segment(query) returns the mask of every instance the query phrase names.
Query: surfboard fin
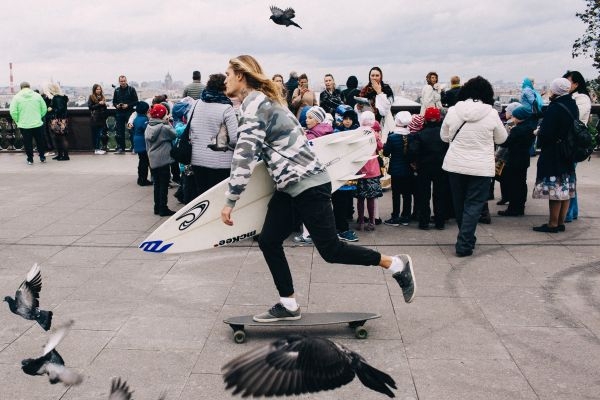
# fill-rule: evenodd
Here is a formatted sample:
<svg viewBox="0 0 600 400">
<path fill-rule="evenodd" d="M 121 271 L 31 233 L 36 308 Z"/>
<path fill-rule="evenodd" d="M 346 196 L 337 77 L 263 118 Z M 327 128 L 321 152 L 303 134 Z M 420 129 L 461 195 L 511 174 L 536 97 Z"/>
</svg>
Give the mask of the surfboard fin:
<svg viewBox="0 0 600 400">
<path fill-rule="evenodd" d="M 379 156 L 377 155 L 371 155 L 373 156 L 361 157 L 353 160 L 354 163 L 365 163 L 373 159 L 375 159 Z"/>
</svg>

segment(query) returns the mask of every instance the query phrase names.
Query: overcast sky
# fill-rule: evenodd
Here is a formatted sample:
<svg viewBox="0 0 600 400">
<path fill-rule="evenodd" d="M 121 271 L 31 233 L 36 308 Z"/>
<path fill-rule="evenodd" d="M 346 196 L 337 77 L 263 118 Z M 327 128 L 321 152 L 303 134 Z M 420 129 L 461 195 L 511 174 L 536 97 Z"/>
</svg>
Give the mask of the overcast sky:
<svg viewBox="0 0 600 400">
<path fill-rule="evenodd" d="M 587 79 L 598 76 L 590 59 L 571 59 L 572 42 L 586 30 L 574 13 L 586 9 L 584 0 L 351 0 L 341 1 L 313 0 L 219 0 L 137 1 L 5 0 L 10 2 L 10 12 L 6 8 L 0 15 L 2 38 L 0 42 L 0 87 L 9 85 L 8 62 L 13 62 L 15 85 L 26 79 L 36 86 L 52 79 L 66 85 L 91 86 L 95 81 L 110 86 L 123 73 L 132 81 L 162 80 L 169 71 L 174 80 L 191 81 L 191 71 L 200 69 L 204 82 L 210 73 L 224 72 L 229 59 L 240 54 L 254 54 L 268 74 L 281 73 L 286 79 L 291 70 L 307 73 L 312 86 L 321 81 L 325 73 L 332 73 L 338 83 L 344 83 L 349 75 L 355 75 L 365 83 L 370 66 L 379 65 L 383 70 L 384 80 L 393 83 L 424 80 L 427 71 L 437 71 L 443 83 L 455 74 L 465 78 L 479 74 L 491 80 L 519 81 L 527 75 L 541 82 L 560 76 L 568 69 L 578 69 Z M 295 20 L 302 28 L 277 26 L 269 19 L 271 2 L 282 8 L 293 7 L 297 15 Z"/>
</svg>

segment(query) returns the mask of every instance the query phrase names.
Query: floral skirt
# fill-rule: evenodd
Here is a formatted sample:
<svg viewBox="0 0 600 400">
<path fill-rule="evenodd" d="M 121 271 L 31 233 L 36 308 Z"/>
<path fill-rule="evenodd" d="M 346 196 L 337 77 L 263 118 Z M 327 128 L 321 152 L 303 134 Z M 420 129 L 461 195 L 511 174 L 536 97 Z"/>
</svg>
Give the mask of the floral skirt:
<svg viewBox="0 0 600 400">
<path fill-rule="evenodd" d="M 383 194 L 379 177 L 375 178 L 362 178 L 357 181 L 355 197 L 360 198 L 373 198 L 382 197 Z"/>
<path fill-rule="evenodd" d="M 576 193 L 576 177 L 574 173 L 566 173 L 559 176 L 554 176 L 538 178 L 536 181 L 532 196 L 535 199 L 545 199 L 563 201 L 575 197 Z"/>
</svg>

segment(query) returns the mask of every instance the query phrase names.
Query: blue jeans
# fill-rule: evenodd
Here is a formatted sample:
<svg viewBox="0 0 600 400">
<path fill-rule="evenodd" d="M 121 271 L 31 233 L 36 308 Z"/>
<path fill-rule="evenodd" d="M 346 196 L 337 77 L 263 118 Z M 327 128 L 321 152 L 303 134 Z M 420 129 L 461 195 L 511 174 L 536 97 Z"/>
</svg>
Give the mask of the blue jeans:
<svg viewBox="0 0 600 400">
<path fill-rule="evenodd" d="M 457 224 L 458 224 L 459 230 L 455 247 L 457 253 L 465 253 L 473 250 L 476 240 L 475 233 L 478 221 L 489 194 L 489 190 L 491 177 L 472 176 L 449 172 L 448 174 Z"/>
<path fill-rule="evenodd" d="M 102 148 L 101 141 L 102 136 L 104 133 L 106 128 L 103 126 L 93 126 L 93 124 L 91 128 L 92 130 L 92 142 L 95 150 L 98 150 Z"/>
<path fill-rule="evenodd" d="M 574 219 L 578 219 L 578 207 L 577 194 L 574 195 L 576 196 L 570 199 L 569 207 L 567 213 L 565 217 L 565 222 L 570 222 Z M 575 168 L 577 165 L 577 163 L 575 163 Z"/>
<path fill-rule="evenodd" d="M 325 261 L 329 263 L 360 265 L 378 265 L 381 259 L 381 254 L 371 249 L 342 242 L 338 237 L 331 201 L 331 183 L 326 183 L 321 185 L 308 189 L 293 198 L 288 194 L 276 191 L 268 204 L 268 208 L 262 232 L 259 237 L 259 246 L 265 258 L 280 296 L 287 297 L 294 293 L 293 281 L 283 247 L 283 242 L 293 230 L 296 221 L 304 223 L 309 232 L 315 246 Z"/>
<path fill-rule="evenodd" d="M 125 141 L 126 125 L 131 114 L 130 113 L 120 114 L 120 113 L 115 115 L 116 125 L 115 129 L 116 131 L 116 135 L 117 149 L 125 150 L 125 145 L 126 147 Z"/>
</svg>

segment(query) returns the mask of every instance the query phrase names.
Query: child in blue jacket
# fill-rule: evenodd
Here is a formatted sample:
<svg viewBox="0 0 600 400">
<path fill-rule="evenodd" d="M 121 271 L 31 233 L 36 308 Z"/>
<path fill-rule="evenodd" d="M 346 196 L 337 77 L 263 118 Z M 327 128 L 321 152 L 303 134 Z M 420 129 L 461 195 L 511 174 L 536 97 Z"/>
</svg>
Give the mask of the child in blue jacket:
<svg viewBox="0 0 600 400">
<path fill-rule="evenodd" d="M 151 186 L 152 182 L 148 180 L 148 173 L 150 169 L 144 134 L 149 120 L 147 114 L 148 114 L 149 106 L 145 101 L 141 101 L 136 104 L 135 108 L 137 115 L 133 122 L 133 147 L 134 151 L 138 156 L 138 175 L 137 184 L 140 186 Z"/>
</svg>

